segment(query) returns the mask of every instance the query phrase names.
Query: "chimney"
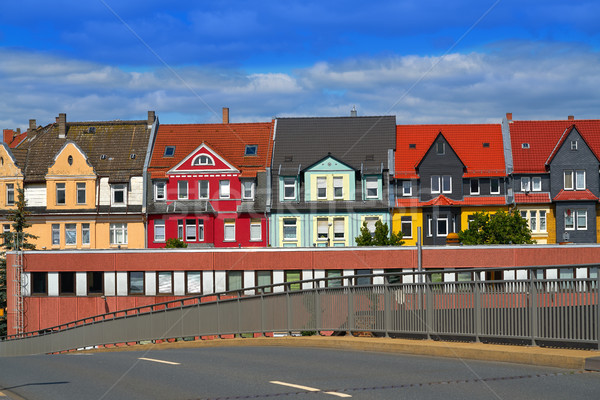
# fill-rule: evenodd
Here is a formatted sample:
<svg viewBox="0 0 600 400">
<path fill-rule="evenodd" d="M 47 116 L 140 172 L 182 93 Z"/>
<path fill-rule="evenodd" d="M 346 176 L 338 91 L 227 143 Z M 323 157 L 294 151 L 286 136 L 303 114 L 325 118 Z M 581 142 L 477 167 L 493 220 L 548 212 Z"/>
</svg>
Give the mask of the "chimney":
<svg viewBox="0 0 600 400">
<path fill-rule="evenodd" d="M 351 111 L 351 117 L 356 117 L 357 115 L 357 111 L 355 106 L 353 106 L 353 109 Z"/>
<path fill-rule="evenodd" d="M 512 113 L 508 113 L 507 111 L 506 115 L 506 119 L 510 122 L 512 122 L 512 117 L 513 119 Z"/>
<path fill-rule="evenodd" d="M 569 115 L 568 118 L 569 122 L 570 121 L 574 120 L 574 116 L 573 115 Z"/>
<path fill-rule="evenodd" d="M 29 131 L 32 131 L 36 129 L 37 128 L 36 119 L 30 119 L 29 122 Z"/>
<path fill-rule="evenodd" d="M 155 111 L 148 111 L 148 117 L 147 122 L 149 129 L 152 126 L 155 120 Z"/>
<path fill-rule="evenodd" d="M 9 144 L 11 143 L 14 138 L 14 131 L 11 129 L 4 129 L 3 132 L 3 139 L 4 143 Z"/>
<path fill-rule="evenodd" d="M 229 108 L 225 107 L 224 106 L 222 110 L 223 120 L 223 124 L 229 124 Z"/>
<path fill-rule="evenodd" d="M 66 113 L 59 113 L 57 120 L 59 132 L 58 134 L 58 138 L 66 138 Z"/>
</svg>

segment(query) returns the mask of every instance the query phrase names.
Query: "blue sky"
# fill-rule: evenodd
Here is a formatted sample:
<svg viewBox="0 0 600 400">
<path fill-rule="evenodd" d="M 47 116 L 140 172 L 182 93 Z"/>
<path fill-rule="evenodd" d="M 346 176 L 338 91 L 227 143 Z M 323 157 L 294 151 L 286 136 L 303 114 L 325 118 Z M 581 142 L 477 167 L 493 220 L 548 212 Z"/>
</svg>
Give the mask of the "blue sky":
<svg viewBox="0 0 600 400">
<path fill-rule="evenodd" d="M 513 112 L 514 119 L 600 118 L 600 3 L 596 1 L 517 1 L 509 0 L 401 1 L 225 1 L 91 0 L 78 2 L 58 0 L 52 2 L 23 0 L 16 2 L 0 1 L 0 127 L 7 128 L 26 127 L 30 117 L 45 125 L 61 112 L 66 112 L 68 120 L 144 119 L 148 110 L 155 110 L 162 123 L 189 123 L 220 122 L 222 106 L 230 107 L 231 122 L 266 121 L 275 116 L 347 116 L 354 105 L 360 115 L 397 115 L 397 123 L 460 123 L 499 122 L 506 112 Z"/>
</svg>

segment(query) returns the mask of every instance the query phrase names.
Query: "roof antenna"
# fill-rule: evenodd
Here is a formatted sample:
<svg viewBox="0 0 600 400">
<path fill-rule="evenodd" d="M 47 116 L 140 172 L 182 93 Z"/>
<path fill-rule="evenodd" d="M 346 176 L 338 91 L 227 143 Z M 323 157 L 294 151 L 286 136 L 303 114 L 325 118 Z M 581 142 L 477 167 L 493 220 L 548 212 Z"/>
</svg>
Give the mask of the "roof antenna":
<svg viewBox="0 0 600 400">
<path fill-rule="evenodd" d="M 354 105 L 352 110 L 351 111 L 351 117 L 356 117 L 357 115 L 357 111 L 355 105 Z"/>
</svg>

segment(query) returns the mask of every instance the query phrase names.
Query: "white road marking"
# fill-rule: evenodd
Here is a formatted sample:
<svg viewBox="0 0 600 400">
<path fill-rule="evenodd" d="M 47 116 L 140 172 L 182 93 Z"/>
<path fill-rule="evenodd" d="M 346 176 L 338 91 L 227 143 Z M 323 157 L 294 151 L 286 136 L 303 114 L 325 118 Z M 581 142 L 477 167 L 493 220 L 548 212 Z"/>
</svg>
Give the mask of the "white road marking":
<svg viewBox="0 0 600 400">
<path fill-rule="evenodd" d="M 321 390 L 316 388 L 289 383 L 278 381 L 270 381 L 270 383 L 280 385 L 291 387 L 303 390 L 314 392 L 321 392 Z M 331 392 L 323 392 L 323 393 L 339 397 L 347 398 L 352 396 L 348 394 L 333 392 L 329 391 Z"/>
<path fill-rule="evenodd" d="M 144 357 L 138 359 L 142 360 L 155 362 L 167 364 L 172 365 L 180 365 L 180 363 L 167 361 L 154 359 L 148 358 L 142 358 Z"/>
</svg>

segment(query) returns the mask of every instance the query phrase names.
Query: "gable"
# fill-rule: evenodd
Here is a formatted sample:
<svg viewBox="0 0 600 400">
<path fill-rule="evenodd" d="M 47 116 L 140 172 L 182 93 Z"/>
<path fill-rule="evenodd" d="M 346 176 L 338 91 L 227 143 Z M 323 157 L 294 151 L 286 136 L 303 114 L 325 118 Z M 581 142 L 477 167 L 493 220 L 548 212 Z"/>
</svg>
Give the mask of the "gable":
<svg viewBox="0 0 600 400">
<path fill-rule="evenodd" d="M 351 172 L 355 170 L 348 165 L 340 161 L 334 157 L 330 155 L 319 161 L 305 169 L 305 172 L 334 172 L 344 171 Z"/>
<path fill-rule="evenodd" d="M 417 170 L 419 170 L 423 167 L 429 169 L 433 168 L 442 172 L 446 167 L 457 167 L 464 168 L 465 166 L 460 158 L 446 139 L 442 133 L 439 133 L 423 157 L 416 166 Z"/>
<path fill-rule="evenodd" d="M 16 164 L 16 160 L 6 144 L 2 142 L 2 146 L 0 146 L 0 177 L 23 177 L 22 172 L 20 168 Z"/>
<path fill-rule="evenodd" d="M 231 172 L 239 173 L 238 169 L 224 158 L 204 143 L 203 143 L 189 154 L 178 164 L 167 172 L 167 174 L 184 173 L 220 173 L 224 172 L 233 173 Z"/>
<path fill-rule="evenodd" d="M 90 164 L 87 156 L 78 145 L 71 141 L 67 141 L 55 156 L 53 162 L 48 169 L 46 177 L 56 177 L 75 176 L 79 177 L 84 176 L 96 176 L 94 169 Z"/>
<path fill-rule="evenodd" d="M 546 165 L 550 165 L 556 162 L 560 164 L 567 163 L 575 163 L 579 164 L 583 163 L 592 162 L 597 163 L 598 159 L 585 139 L 576 128 L 575 126 L 565 131 L 565 132 L 556 145 L 555 149 L 551 154 L 546 162 Z M 572 142 L 575 142 L 575 150 L 571 149 Z"/>
</svg>

